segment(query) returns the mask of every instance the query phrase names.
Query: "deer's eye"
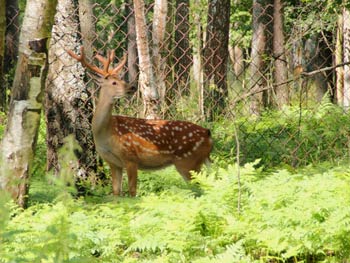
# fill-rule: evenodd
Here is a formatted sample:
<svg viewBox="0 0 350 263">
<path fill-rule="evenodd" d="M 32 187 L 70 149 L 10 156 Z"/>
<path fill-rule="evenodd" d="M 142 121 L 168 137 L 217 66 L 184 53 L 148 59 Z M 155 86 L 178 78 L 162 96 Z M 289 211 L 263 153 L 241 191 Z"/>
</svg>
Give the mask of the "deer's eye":
<svg viewBox="0 0 350 263">
<path fill-rule="evenodd" d="M 111 83 L 113 84 L 111 85 L 116 85 L 118 83 L 115 81 Z"/>
</svg>

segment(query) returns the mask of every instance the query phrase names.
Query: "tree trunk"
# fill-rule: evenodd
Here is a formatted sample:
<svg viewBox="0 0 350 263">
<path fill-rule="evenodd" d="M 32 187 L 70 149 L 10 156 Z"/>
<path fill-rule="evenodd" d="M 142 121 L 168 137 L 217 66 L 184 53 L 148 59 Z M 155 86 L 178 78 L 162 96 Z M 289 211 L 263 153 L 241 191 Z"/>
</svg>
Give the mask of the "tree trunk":
<svg viewBox="0 0 350 263">
<path fill-rule="evenodd" d="M 274 79 L 276 100 L 275 103 L 279 109 L 280 109 L 289 102 L 289 88 L 286 82 L 287 80 L 287 63 L 285 54 L 284 43 L 283 18 L 283 5 L 281 0 L 274 0 L 273 21 L 273 47 L 274 67 Z"/>
<path fill-rule="evenodd" d="M 6 101 L 6 87 L 5 83 L 4 66 L 5 47 L 5 43 L 6 23 L 6 11 L 5 13 L 6 8 L 6 4 L 5 0 L 0 0 L 0 111 L 5 111 L 7 102 Z"/>
<path fill-rule="evenodd" d="M 150 56 L 149 43 L 147 33 L 148 32 L 147 27 L 145 13 L 144 0 L 134 0 L 135 23 L 136 31 L 137 48 L 138 52 L 140 73 L 139 78 L 139 84 L 143 99 L 144 105 L 143 117 L 150 118 L 148 119 L 158 118 L 159 108 L 159 94 L 156 85 Z"/>
<path fill-rule="evenodd" d="M 91 0 L 79 0 L 79 24 L 81 36 L 82 44 L 83 42 L 85 56 L 89 59 L 92 59 L 94 50 L 93 49 L 93 44 L 95 37 L 95 26 L 96 22 L 94 18 L 94 14 L 93 13 Z"/>
<path fill-rule="evenodd" d="M 138 83 L 138 72 L 139 70 L 137 64 L 138 66 L 137 47 L 136 40 L 135 19 L 133 8 L 133 4 L 132 0 L 127 0 L 126 10 L 128 19 L 127 22 L 127 38 L 128 66 L 128 80 L 129 84 L 136 87 Z"/>
<path fill-rule="evenodd" d="M 328 44 L 332 42 L 333 36 L 332 32 L 323 31 L 322 33 L 317 33 L 311 36 L 306 40 L 304 49 L 305 59 L 308 63 L 306 67 L 306 71 L 312 71 L 321 69 L 327 67 L 331 67 L 333 62 L 333 48 Z M 332 99 L 334 95 L 333 70 L 326 70 L 328 71 L 323 71 L 314 75 L 312 81 L 316 84 L 312 86 L 314 89 L 312 93 L 312 98 L 314 101 L 321 102 L 324 96 L 327 92 Z"/>
<path fill-rule="evenodd" d="M 343 15 L 344 9 L 340 15 L 339 13 L 338 20 L 337 33 L 336 38 L 335 59 L 335 63 L 336 65 L 340 64 L 344 62 L 343 59 Z M 343 67 L 339 67 L 337 68 L 336 69 L 336 78 L 335 99 L 336 103 L 340 106 L 343 106 L 344 100 L 344 95 L 343 91 L 344 83 L 344 71 Z"/>
<path fill-rule="evenodd" d="M 77 179 L 86 178 L 96 169 L 96 165 L 95 152 L 91 128 L 92 108 L 91 96 L 87 90 L 83 80 L 84 70 L 82 66 L 71 58 L 66 51 L 66 49 L 77 50 L 80 39 L 78 35 L 78 30 L 79 26 L 78 19 L 77 8 L 72 0 L 58 0 L 57 11 L 55 18 L 56 24 L 54 25 L 52 37 L 50 45 L 50 54 L 49 59 L 50 65 L 49 74 L 47 80 L 45 107 L 46 107 L 47 137 L 47 156 L 48 158 L 47 169 L 53 169 L 57 174 L 60 170 L 58 155 L 58 149 L 64 144 L 64 138 L 73 133 L 76 139 L 81 148 L 81 151 L 76 150 L 76 154 L 79 162 L 73 166 L 76 168 L 75 174 Z M 88 47 L 88 51 L 92 56 L 91 35 L 91 25 L 87 25 L 87 28 L 83 29 L 82 34 L 87 38 L 83 40 Z M 84 18 L 90 21 L 91 18 Z M 88 10 L 86 16 L 90 13 Z"/>
<path fill-rule="evenodd" d="M 193 43 L 193 78 L 197 88 L 198 95 L 199 115 L 201 120 L 205 120 L 204 97 L 204 84 L 203 86 L 204 75 L 202 61 L 201 53 L 203 49 L 203 32 L 201 24 L 201 15 L 199 12 L 194 14 L 194 21 L 196 38 L 192 39 Z M 200 4 L 200 0 L 195 0 L 195 4 Z"/>
<path fill-rule="evenodd" d="M 229 25 L 233 28 L 230 29 L 229 42 L 229 54 L 233 69 L 233 72 L 237 80 L 238 79 L 239 79 L 244 72 L 245 70 L 244 54 L 242 48 L 239 43 L 234 43 L 238 41 L 233 41 L 233 37 L 231 33 L 231 32 L 235 32 L 238 27 L 239 27 L 239 24 L 240 23 L 236 22 Z M 239 0 L 234 0 L 233 3 L 233 7 L 237 7 L 239 3 L 238 4 Z M 235 44 L 233 45 L 235 46 L 231 46 L 231 43 Z"/>
<path fill-rule="evenodd" d="M 162 51 L 166 29 L 167 10 L 168 4 L 167 0 L 155 0 L 153 20 L 152 37 L 152 41 L 153 45 L 152 50 L 152 62 L 154 70 L 155 81 L 159 96 L 160 96 L 160 101 L 164 102 L 165 93 L 166 89 L 165 82 L 165 76 L 164 72 L 165 66 L 165 62 L 162 57 L 161 53 Z"/>
<path fill-rule="evenodd" d="M 191 53 L 190 40 L 190 36 L 189 5 L 190 5 L 189 0 L 176 0 L 175 26 L 176 29 L 175 34 L 175 42 L 176 44 L 174 54 L 174 61 L 175 75 L 174 88 L 176 91 L 176 96 L 189 95 L 190 87 L 189 75 L 192 64 Z"/>
<path fill-rule="evenodd" d="M 93 12 L 92 0 L 79 0 L 78 4 L 79 4 L 78 8 L 79 12 L 79 22 L 75 21 L 75 23 L 79 23 L 80 33 L 79 39 L 75 39 L 74 41 L 81 42 L 84 48 L 84 52 L 85 56 L 89 61 L 93 60 L 94 54 L 94 48 L 93 44 L 96 39 L 96 33 L 95 26 L 97 22 Z M 94 82 L 92 81 L 93 77 L 92 73 L 87 72 L 85 73 L 89 75 L 88 80 L 85 84 L 90 89 L 94 90 L 97 88 Z M 89 116 L 91 113 L 86 112 Z M 76 43 L 74 47 L 78 47 Z M 74 3 L 75 6 L 75 2 Z"/>
<path fill-rule="evenodd" d="M 228 50 L 230 6 L 230 0 L 211 0 L 209 4 L 206 41 L 204 51 L 204 70 L 207 83 L 214 82 L 215 86 L 216 87 L 210 86 L 209 94 L 206 95 L 206 105 L 209 109 L 210 114 L 209 119 L 213 119 L 216 115 L 220 115 L 225 108 L 228 94 L 227 83 L 227 64 L 229 55 Z"/>
<path fill-rule="evenodd" d="M 350 11 L 345 8 L 344 7 L 343 14 L 343 61 L 345 62 L 349 62 L 350 60 Z M 350 65 L 345 65 L 344 68 L 344 78 L 343 99 L 343 106 L 346 111 L 348 111 L 350 106 Z"/>
<path fill-rule="evenodd" d="M 22 29 L 20 38 L 19 57 L 18 64 L 13 85 L 13 93 L 11 101 L 7 127 L 2 141 L 1 150 L 2 161 L 0 179 L 0 187 L 5 188 L 10 192 L 14 199 L 23 208 L 26 204 L 29 182 L 29 177 L 36 144 L 42 106 L 42 97 L 47 70 L 47 40 L 50 35 L 51 30 L 56 7 L 56 1 L 50 0 L 28 0 L 26 6 Z"/>
<path fill-rule="evenodd" d="M 236 78 L 239 78 L 242 74 L 244 71 L 244 60 L 243 49 L 237 45 L 233 46 L 234 47 L 229 46 L 229 54 L 231 62 L 233 67 L 233 71 Z"/>
<path fill-rule="evenodd" d="M 268 83 L 266 78 L 268 66 L 267 58 L 271 56 L 272 36 L 273 31 L 271 18 L 273 17 L 273 0 L 253 0 L 253 32 L 251 49 L 251 56 L 250 77 L 251 83 L 249 92 L 255 93 L 251 98 L 249 113 L 256 115 L 259 115 L 263 107 L 267 106 L 268 102 L 268 93 L 266 90 Z"/>
<path fill-rule="evenodd" d="M 73 133 L 82 149 L 82 152 L 76 152 L 79 162 L 76 167 L 77 167 L 76 175 L 87 176 L 89 172 L 95 170 L 95 159 L 92 135 L 90 124 L 92 113 L 92 106 L 89 93 L 87 91 L 82 76 L 84 76 L 84 69 L 69 57 L 65 50 L 67 48 L 74 50 L 78 47 L 80 38 L 77 34 L 78 30 L 78 17 L 75 11 L 77 8 L 71 0 L 59 0 L 56 18 L 57 22 L 53 29 L 54 34 L 51 42 L 50 51 L 50 70 L 47 83 L 46 113 L 47 123 L 48 165 L 48 169 L 54 168 L 56 174 L 60 169 L 58 159 L 57 151 L 63 144 L 63 139 L 68 135 Z M 81 6 L 79 6 L 79 16 L 85 24 L 81 28 L 81 32 L 83 36 L 83 45 L 87 48 L 86 52 L 91 58 L 93 52 L 92 48 L 93 30 L 91 12 L 88 1 L 80 0 Z"/>
</svg>

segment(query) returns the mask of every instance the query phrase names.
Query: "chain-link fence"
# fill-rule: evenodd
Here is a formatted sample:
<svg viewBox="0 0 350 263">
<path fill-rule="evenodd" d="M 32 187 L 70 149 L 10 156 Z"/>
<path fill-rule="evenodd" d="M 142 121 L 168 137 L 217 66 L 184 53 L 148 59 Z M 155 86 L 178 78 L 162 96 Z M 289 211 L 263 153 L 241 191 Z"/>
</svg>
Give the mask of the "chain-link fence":
<svg viewBox="0 0 350 263">
<path fill-rule="evenodd" d="M 145 4 L 145 17 L 147 22 L 149 50 L 152 62 L 158 65 L 154 72 L 165 85 L 158 88 L 160 118 L 188 120 L 201 123 L 212 128 L 218 154 L 235 156 L 237 147 L 235 137 L 239 137 L 241 161 L 246 162 L 261 158 L 266 165 L 285 163 L 293 166 L 302 165 L 316 161 L 341 159 L 349 154 L 350 135 L 344 124 L 349 122 L 344 101 L 346 96 L 340 78 L 346 74 L 346 67 L 335 67 L 345 61 L 337 61 L 336 52 L 340 44 L 339 15 L 329 10 L 327 6 L 320 2 L 285 5 L 282 13 L 275 5 L 267 1 L 256 1 L 252 3 L 243 1 L 219 2 L 220 6 L 200 0 L 167 2 L 165 28 L 158 44 L 155 38 L 157 26 L 154 22 L 157 14 L 154 2 Z M 96 169 L 96 159 L 87 153 L 94 151 L 90 125 L 98 88 L 92 73 L 86 71 L 68 56 L 65 50 L 70 48 L 79 54 L 79 47 L 83 44 L 90 62 L 94 53 L 106 54 L 107 49 L 115 49 L 117 58 L 127 53 L 129 58 L 122 77 L 133 85 L 138 85 L 139 71 L 135 21 L 132 1 L 121 2 L 97 1 L 90 6 L 78 1 L 59 1 L 49 50 L 50 66 L 47 85 L 45 110 L 47 118 L 49 149 L 55 152 L 62 143 L 61 138 L 73 132 L 83 148 L 81 161 Z M 140 90 L 133 97 L 119 100 L 116 106 L 116 113 L 124 115 L 142 117 L 144 106 L 143 95 Z M 55 156 L 48 160 L 55 166 Z"/>
</svg>

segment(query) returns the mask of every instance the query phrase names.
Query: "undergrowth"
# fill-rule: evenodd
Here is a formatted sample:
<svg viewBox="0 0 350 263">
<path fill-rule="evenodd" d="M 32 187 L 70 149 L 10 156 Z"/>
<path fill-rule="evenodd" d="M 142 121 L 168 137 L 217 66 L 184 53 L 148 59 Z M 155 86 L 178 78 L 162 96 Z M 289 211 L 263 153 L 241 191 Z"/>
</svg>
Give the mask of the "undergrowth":
<svg viewBox="0 0 350 263">
<path fill-rule="evenodd" d="M 212 164 L 194 177 L 191 183 L 185 183 L 173 168 L 149 172 L 141 172 L 138 181 L 138 198 L 116 197 L 111 196 L 111 186 L 98 185 L 90 196 L 73 198 L 74 188 L 65 186 L 72 180 L 69 168 L 62 165 L 64 177 L 55 179 L 45 172 L 45 159 L 41 157 L 35 161 L 29 194 L 29 207 L 24 210 L 17 207 L 4 192 L 0 192 L 0 262 L 193 262 L 197 263 L 220 262 L 247 263 L 252 262 L 285 263 L 308 262 L 348 262 L 350 258 L 350 171 L 348 164 L 348 129 L 350 122 L 349 116 L 330 104 L 326 103 L 317 108 L 302 112 L 301 117 L 309 121 L 299 122 L 300 113 L 297 108 L 288 108 L 284 113 L 270 112 L 263 114 L 258 120 L 251 118 L 237 120 L 241 146 L 241 169 L 235 165 L 235 141 L 231 123 L 223 122 L 212 125 L 215 144 Z M 42 128 L 38 144 L 38 156 L 45 156 L 45 132 Z M 238 170 L 241 178 L 241 202 L 238 210 Z M 67 158 L 73 156 L 68 147 L 63 154 Z M 297 145 L 297 138 L 301 139 L 302 144 Z M 298 151 L 290 151 L 297 146 Z"/>
<path fill-rule="evenodd" d="M 247 163 L 252 162 L 257 159 L 261 159 L 260 164 L 266 168 L 279 166 L 300 167 L 310 164 L 321 163 L 327 161 L 337 162 L 346 159 L 348 162 L 350 158 L 350 135 L 349 131 L 350 123 L 350 114 L 345 112 L 339 107 L 325 100 L 322 104 L 306 109 L 301 109 L 297 106 L 287 107 L 280 111 L 266 111 L 259 117 L 254 116 L 238 118 L 235 123 L 230 120 L 224 120 L 213 124 L 214 137 L 216 144 L 217 154 L 225 158 L 231 157 L 236 155 L 236 141 L 234 137 L 233 125 L 236 125 L 240 144 L 240 156 L 241 163 Z"/>
<path fill-rule="evenodd" d="M 315 168 L 305 168 L 299 173 L 291 173 L 286 170 L 280 170 L 270 174 L 264 174 L 261 169 L 254 168 L 255 163 L 245 165 L 241 170 L 243 193 L 240 214 L 237 210 L 237 181 L 235 164 L 228 164 L 226 168 L 220 168 L 214 163 L 211 167 L 196 175 L 193 183 L 202 189 L 201 195 L 197 196 L 190 188 L 184 185 L 174 169 L 168 169 L 150 177 L 147 173 L 141 174 L 140 192 L 147 189 L 148 193 L 134 199 L 125 197 L 119 198 L 101 199 L 99 203 L 84 198 L 74 199 L 63 190 L 50 202 L 33 204 L 27 210 L 21 210 L 7 202 L 0 202 L 2 217 L 0 234 L 1 238 L 0 255 L 1 262 L 198 262 L 338 262 L 350 258 L 350 168 L 340 166 L 321 173 Z M 160 191 L 157 187 L 150 189 L 149 185 L 169 182 Z"/>
</svg>

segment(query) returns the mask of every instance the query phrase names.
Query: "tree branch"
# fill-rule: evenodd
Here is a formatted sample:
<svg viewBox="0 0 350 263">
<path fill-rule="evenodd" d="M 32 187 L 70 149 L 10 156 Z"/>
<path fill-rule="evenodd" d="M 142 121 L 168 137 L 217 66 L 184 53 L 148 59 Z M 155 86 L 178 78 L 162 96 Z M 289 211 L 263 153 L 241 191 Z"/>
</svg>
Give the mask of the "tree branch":
<svg viewBox="0 0 350 263">
<path fill-rule="evenodd" d="M 332 66 L 323 68 L 309 72 L 301 72 L 300 75 L 303 76 L 311 76 L 316 74 L 319 73 L 326 71 L 332 70 L 337 68 L 340 67 L 347 65 L 349 65 L 350 63 L 350 62 L 346 62 Z"/>
<path fill-rule="evenodd" d="M 312 71 L 308 72 L 303 72 L 303 71 L 296 76 L 285 81 L 281 83 L 277 83 L 267 87 L 262 88 L 258 90 L 251 90 L 248 92 L 243 94 L 234 100 L 233 104 L 235 104 L 240 101 L 248 97 L 252 96 L 261 92 L 287 84 L 296 80 L 304 76 L 308 77 L 326 71 L 332 70 L 346 65 L 350 65 L 350 62 L 345 62 L 333 66 L 327 67 Z M 256 81 L 257 83 L 260 79 Z"/>
</svg>

